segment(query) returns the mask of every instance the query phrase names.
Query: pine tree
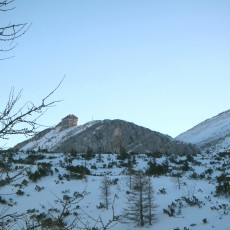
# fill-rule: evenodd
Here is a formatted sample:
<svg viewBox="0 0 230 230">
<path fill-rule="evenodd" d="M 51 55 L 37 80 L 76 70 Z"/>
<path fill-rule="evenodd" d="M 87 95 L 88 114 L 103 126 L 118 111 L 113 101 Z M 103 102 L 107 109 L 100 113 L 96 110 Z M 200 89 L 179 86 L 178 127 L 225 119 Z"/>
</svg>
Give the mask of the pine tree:
<svg viewBox="0 0 230 230">
<path fill-rule="evenodd" d="M 124 160 L 129 159 L 130 155 L 122 145 L 120 146 L 120 150 L 117 156 L 117 159 L 120 160 Z"/>
</svg>

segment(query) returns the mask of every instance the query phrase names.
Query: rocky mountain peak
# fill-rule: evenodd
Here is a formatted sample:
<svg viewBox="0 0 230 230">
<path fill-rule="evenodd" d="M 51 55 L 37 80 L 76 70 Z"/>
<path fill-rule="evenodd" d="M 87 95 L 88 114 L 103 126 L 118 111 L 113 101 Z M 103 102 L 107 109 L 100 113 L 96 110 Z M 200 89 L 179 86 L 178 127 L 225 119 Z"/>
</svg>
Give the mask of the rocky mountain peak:
<svg viewBox="0 0 230 230">
<path fill-rule="evenodd" d="M 128 152 L 133 153 L 156 153 L 175 154 L 179 155 L 184 154 L 194 154 L 200 152 L 195 146 L 175 141 L 169 136 L 151 130 L 133 123 L 121 120 L 106 120 L 89 122 L 83 125 L 77 126 L 77 118 L 71 114 L 63 119 L 55 128 L 48 130 L 43 135 L 39 135 L 37 139 L 31 139 L 23 143 L 21 143 L 17 146 L 21 151 L 44 149 L 55 152 L 69 152 L 74 150 L 78 152 L 86 152 L 89 148 L 95 153 L 100 153 L 104 152 L 109 153 L 119 153 L 123 149 Z"/>
<path fill-rule="evenodd" d="M 55 126 L 56 131 L 62 131 L 68 128 L 73 127 L 78 125 L 78 117 L 74 116 L 76 115 L 70 114 L 72 115 L 69 115 L 63 118 L 59 124 Z"/>
</svg>

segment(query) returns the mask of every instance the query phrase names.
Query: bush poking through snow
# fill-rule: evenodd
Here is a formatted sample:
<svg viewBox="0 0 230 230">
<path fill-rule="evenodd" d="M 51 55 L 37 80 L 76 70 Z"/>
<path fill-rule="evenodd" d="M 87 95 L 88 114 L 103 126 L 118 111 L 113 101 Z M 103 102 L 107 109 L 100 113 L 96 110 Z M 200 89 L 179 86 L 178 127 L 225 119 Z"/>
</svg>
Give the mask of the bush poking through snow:
<svg viewBox="0 0 230 230">
<path fill-rule="evenodd" d="M 221 195 L 230 196 L 230 175 L 226 174 L 227 173 L 222 173 L 218 178 L 217 176 L 217 181 L 218 185 L 216 187 L 216 193 L 217 195 Z"/>
<path fill-rule="evenodd" d="M 204 224 L 207 224 L 208 220 L 207 222 L 207 218 L 205 218 L 202 220 Z"/>
<path fill-rule="evenodd" d="M 34 182 L 35 182 L 42 178 L 43 177 L 51 175 L 53 175 L 53 172 L 51 168 L 52 168 L 52 164 L 48 163 L 39 163 L 36 171 L 34 172 L 29 171 L 27 172 L 28 176 L 28 178 Z"/>
</svg>

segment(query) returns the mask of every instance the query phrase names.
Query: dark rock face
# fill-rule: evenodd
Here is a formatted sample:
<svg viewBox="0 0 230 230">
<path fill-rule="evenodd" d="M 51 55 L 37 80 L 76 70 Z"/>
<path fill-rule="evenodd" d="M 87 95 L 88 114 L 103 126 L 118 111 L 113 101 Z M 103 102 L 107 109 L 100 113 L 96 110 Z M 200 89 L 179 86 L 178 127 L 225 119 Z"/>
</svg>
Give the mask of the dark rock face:
<svg viewBox="0 0 230 230">
<path fill-rule="evenodd" d="M 120 152 L 121 147 L 128 152 L 141 153 L 149 153 L 160 152 L 170 154 L 194 154 L 199 152 L 197 148 L 190 144 L 186 144 L 179 142 L 175 141 L 171 138 L 167 136 L 157 132 L 152 131 L 149 129 L 136 125 L 132 123 L 120 120 L 105 120 L 97 123 L 81 132 L 77 135 L 73 136 L 65 141 L 58 147 L 54 149 L 54 151 L 61 152 L 66 151 L 70 151 L 73 149 L 79 152 L 86 152 L 89 147 L 95 152 Z"/>
</svg>

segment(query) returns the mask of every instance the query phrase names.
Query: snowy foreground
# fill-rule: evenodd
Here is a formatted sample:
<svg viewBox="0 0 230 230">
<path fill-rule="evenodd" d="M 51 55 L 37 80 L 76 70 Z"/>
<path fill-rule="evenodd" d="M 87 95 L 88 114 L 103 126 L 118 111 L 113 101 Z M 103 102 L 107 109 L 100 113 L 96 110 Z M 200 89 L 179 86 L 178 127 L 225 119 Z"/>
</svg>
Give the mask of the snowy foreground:
<svg viewBox="0 0 230 230">
<path fill-rule="evenodd" d="M 38 215 L 42 212 L 49 216 L 60 215 L 60 211 L 63 207 L 61 201 L 64 196 L 75 197 L 74 203 L 70 209 L 71 214 L 65 216 L 65 220 L 71 223 L 75 218 L 75 229 L 103 229 L 103 224 L 106 225 L 114 216 L 123 215 L 129 204 L 127 197 L 127 191 L 129 191 L 129 183 L 130 177 L 124 161 L 117 160 L 117 154 L 98 154 L 89 160 L 83 159 L 80 154 L 40 153 L 18 153 L 13 155 L 11 159 L 3 158 L 9 164 L 8 166 L 14 171 L 9 174 L 11 178 L 19 172 L 20 174 L 8 184 L 1 184 L 0 201 L 1 216 L 9 214 L 25 214 L 18 220 L 10 223 L 6 229 L 29 229 L 25 224 L 30 221 L 29 216 Z M 224 172 L 230 174 L 229 163 L 230 159 L 229 154 L 218 158 L 218 154 L 203 154 L 196 156 L 190 161 L 185 157 L 168 157 L 163 156 L 156 158 L 145 155 L 136 155 L 133 169 L 137 171 L 142 170 L 144 173 L 149 166 L 148 161 L 154 161 L 158 164 L 168 161 L 169 169 L 167 173 L 161 173 L 164 175 L 151 175 L 151 181 L 154 192 L 154 205 L 157 205 L 153 210 L 156 219 L 151 226 L 147 225 L 147 229 L 166 230 L 186 230 L 190 229 L 199 230 L 208 230 L 212 229 L 221 230 L 230 230 L 230 198 L 226 196 L 216 196 L 216 189 L 217 183 L 216 178 Z M 100 207 L 103 202 L 103 198 L 101 186 L 104 175 L 107 175 L 110 182 L 109 206 L 108 210 Z M 141 229 L 135 225 L 137 224 L 123 218 L 118 222 L 115 220 L 109 225 L 110 229 L 116 230 Z M 82 178 L 74 178 L 67 171 L 68 165 L 76 166 L 81 165 L 89 169 L 90 173 Z M 40 177 L 34 173 L 40 163 L 47 163 L 46 173 Z M 193 204 L 186 203 L 186 198 L 191 200 L 196 199 Z M 6 173 L 2 173 L 1 180 L 4 181 L 7 177 Z M 168 210 L 171 216 L 162 210 Z M 181 172 L 181 177 L 174 176 Z M 15 162 L 11 165 L 8 161 Z M 42 229 L 38 227 L 33 229 Z"/>
</svg>

